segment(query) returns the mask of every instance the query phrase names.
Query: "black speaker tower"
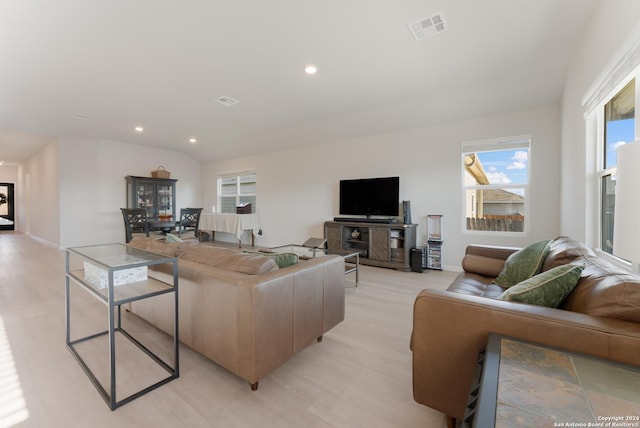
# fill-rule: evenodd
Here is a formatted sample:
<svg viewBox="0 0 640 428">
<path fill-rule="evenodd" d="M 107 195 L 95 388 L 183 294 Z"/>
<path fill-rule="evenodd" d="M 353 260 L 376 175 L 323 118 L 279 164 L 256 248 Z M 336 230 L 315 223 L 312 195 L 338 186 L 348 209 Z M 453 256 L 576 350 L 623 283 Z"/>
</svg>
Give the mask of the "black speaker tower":
<svg viewBox="0 0 640 428">
<path fill-rule="evenodd" d="M 404 201 L 402 202 L 403 210 L 403 223 L 406 224 L 411 224 L 411 216 L 410 201 Z"/>
</svg>

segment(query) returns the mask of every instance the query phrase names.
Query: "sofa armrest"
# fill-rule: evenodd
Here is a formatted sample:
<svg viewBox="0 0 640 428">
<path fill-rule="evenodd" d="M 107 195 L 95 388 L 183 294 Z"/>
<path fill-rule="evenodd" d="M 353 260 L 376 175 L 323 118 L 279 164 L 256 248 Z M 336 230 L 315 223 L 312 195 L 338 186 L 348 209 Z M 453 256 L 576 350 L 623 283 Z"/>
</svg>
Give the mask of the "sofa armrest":
<svg viewBox="0 0 640 428">
<path fill-rule="evenodd" d="M 502 260 L 506 260 L 509 256 L 521 248 L 516 247 L 512 247 L 494 246 L 487 245 L 471 244 L 466 247 L 465 254 L 468 255 L 475 255 L 493 258 Z"/>
<path fill-rule="evenodd" d="M 497 277 L 503 268 L 505 260 L 512 254 L 520 249 L 513 247 L 501 247 L 481 245 L 469 245 L 466 249 L 464 257 L 462 261 L 462 267 L 465 272 L 472 273 L 488 277 Z"/>
<path fill-rule="evenodd" d="M 463 417 L 478 353 L 486 347 L 488 333 L 492 332 L 546 345 L 635 365 L 640 365 L 640 355 L 636 352 L 640 344 L 640 324 L 591 316 L 567 311 L 465 295 L 437 290 L 423 290 L 415 300 L 411 348 L 413 352 L 413 393 L 416 401 L 458 419 Z"/>
</svg>

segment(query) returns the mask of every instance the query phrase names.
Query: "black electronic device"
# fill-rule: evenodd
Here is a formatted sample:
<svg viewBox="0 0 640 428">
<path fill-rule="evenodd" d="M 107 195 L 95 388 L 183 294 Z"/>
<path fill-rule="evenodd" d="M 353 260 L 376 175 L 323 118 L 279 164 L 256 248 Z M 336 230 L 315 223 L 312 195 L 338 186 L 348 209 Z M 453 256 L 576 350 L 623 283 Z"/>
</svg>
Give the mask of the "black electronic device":
<svg viewBox="0 0 640 428">
<path fill-rule="evenodd" d="M 376 218 L 354 217 L 334 217 L 334 221 L 339 222 L 367 223 L 390 224 L 398 222 L 393 218 L 389 217 L 385 218 Z"/>
<path fill-rule="evenodd" d="M 343 215 L 388 216 L 399 216 L 399 177 L 382 177 L 380 178 L 375 178 L 344 180 L 340 180 L 340 198 L 339 213 Z"/>
<path fill-rule="evenodd" d="M 250 203 L 242 203 L 244 204 L 237 205 L 236 208 L 236 213 L 239 214 L 251 214 L 252 212 L 252 204 Z"/>
<path fill-rule="evenodd" d="M 402 202 L 403 206 L 403 218 L 404 224 L 411 224 L 411 214 L 410 201 L 404 201 Z"/>
<path fill-rule="evenodd" d="M 426 247 L 417 247 L 411 249 L 410 254 L 410 266 L 412 271 L 415 272 L 422 273 L 427 267 L 427 251 Z"/>
</svg>

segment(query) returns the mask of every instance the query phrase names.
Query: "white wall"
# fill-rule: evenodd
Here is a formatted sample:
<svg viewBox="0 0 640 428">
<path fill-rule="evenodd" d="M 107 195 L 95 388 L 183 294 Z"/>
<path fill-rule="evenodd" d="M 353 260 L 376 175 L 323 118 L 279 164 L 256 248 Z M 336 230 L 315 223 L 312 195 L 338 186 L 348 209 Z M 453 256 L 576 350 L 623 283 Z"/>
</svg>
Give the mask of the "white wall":
<svg viewBox="0 0 640 428">
<path fill-rule="evenodd" d="M 593 155 L 587 147 L 581 99 L 640 20 L 640 1 L 621 0 L 614 2 L 602 2 L 577 49 L 568 73 L 560 111 L 553 107 L 440 125 L 276 153 L 205 164 L 200 180 L 198 163 L 173 152 L 112 142 L 95 142 L 101 148 L 77 146 L 82 143 L 67 141 L 62 161 L 61 190 L 70 183 L 72 191 L 59 196 L 58 182 L 57 143 L 52 143 L 27 162 L 17 180 L 21 188 L 33 190 L 17 206 L 19 229 L 36 236 L 63 246 L 89 241 L 85 234 L 98 234 L 100 241 L 121 241 L 123 232 L 117 209 L 124 204 L 124 175 L 148 175 L 150 170 L 163 163 L 178 179 L 178 206 L 201 205 L 207 209 L 216 204 L 215 181 L 217 173 L 255 168 L 258 174 L 258 193 L 261 223 L 264 233 L 257 242 L 266 245 L 303 241 L 308 236 L 321 236 L 323 222 L 337 215 L 338 180 L 348 178 L 399 175 L 401 179 L 401 199 L 411 200 L 413 220 L 420 224 L 420 241 L 424 232 L 424 215 L 434 213 L 445 214 L 444 262 L 448 266 L 458 266 L 465 245 L 470 242 L 518 245 L 562 233 L 595 245 L 595 214 L 592 202 L 595 197 L 595 180 L 586 167 L 593 163 Z M 523 134 L 533 134 L 531 160 L 532 190 L 531 235 L 525 238 L 495 238 L 470 236 L 461 232 L 459 153 L 461 141 Z M 93 181 L 96 174 L 100 174 L 99 199 L 94 194 L 82 196 L 85 185 L 73 184 L 77 180 Z M 76 230 L 71 220 L 81 212 L 86 230 Z M 78 156 L 85 152 L 93 156 L 88 161 Z M 58 210 L 58 199 L 65 203 Z M 59 226 L 64 238 L 59 237 Z"/>
<path fill-rule="evenodd" d="M 24 219 L 17 224 L 19 230 L 40 240 L 56 246 L 60 241 L 60 199 L 58 149 L 58 143 L 54 141 L 47 145 L 27 161 L 22 172 L 24 174 L 19 180 L 25 183 L 25 195 L 23 199 L 18 201 L 18 208 L 25 213 Z"/>
<path fill-rule="evenodd" d="M 74 246 L 116 242 L 124 242 L 124 227 L 120 208 L 126 206 L 126 175 L 150 176 L 150 172 L 162 165 L 172 173 L 172 178 L 177 178 L 176 193 L 177 208 L 200 205 L 201 185 L 201 164 L 185 155 L 167 150 L 103 140 L 65 138 L 51 143 L 29 160 L 19 174 L 19 181 L 24 183 L 25 196 L 20 203 L 20 209 L 27 213 L 20 230 L 42 240 L 63 248 Z"/>
<path fill-rule="evenodd" d="M 216 202 L 216 174 L 255 168 L 258 181 L 257 194 L 260 220 L 264 235 L 257 240 L 260 245 L 272 245 L 301 242 L 310 236 L 323 236 L 323 223 L 338 215 L 339 180 L 344 179 L 400 175 L 400 200 L 411 200 L 412 221 L 419 224 L 418 242 L 424 242 L 426 214 L 444 214 L 444 264 L 450 269 L 459 269 L 465 246 L 470 243 L 496 244 L 522 246 L 535 240 L 555 237 L 559 233 L 560 203 L 559 182 L 560 176 L 559 163 L 560 119 L 558 106 L 538 109 L 433 126 L 316 146 L 225 161 L 213 162 L 205 165 L 203 175 L 203 206 L 208 209 Z M 496 237 L 472 235 L 463 232 L 462 195 L 461 142 L 523 134 L 532 134 L 532 144 L 530 164 L 531 184 L 530 235 L 525 237 Z"/>
<path fill-rule="evenodd" d="M 0 165 L 0 182 L 12 183 L 16 184 L 18 177 L 18 167 L 10 165 Z"/>
<path fill-rule="evenodd" d="M 561 233 L 585 242 L 591 246 L 597 246 L 597 214 L 596 210 L 597 188 L 596 178 L 593 174 L 595 150 L 592 142 L 587 142 L 585 121 L 583 116 L 582 99 L 634 28 L 640 21 L 640 3 L 636 0 L 603 1 L 595 12 L 593 20 L 588 27 L 572 61 L 567 77 L 562 102 L 562 115 L 561 208 Z"/>
</svg>

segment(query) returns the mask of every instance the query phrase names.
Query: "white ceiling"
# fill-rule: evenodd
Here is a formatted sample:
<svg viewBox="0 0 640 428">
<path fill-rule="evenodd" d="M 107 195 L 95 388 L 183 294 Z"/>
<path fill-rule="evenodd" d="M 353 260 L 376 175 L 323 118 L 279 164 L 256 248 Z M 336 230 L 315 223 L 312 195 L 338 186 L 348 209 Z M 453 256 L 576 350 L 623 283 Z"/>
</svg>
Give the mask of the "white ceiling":
<svg viewBox="0 0 640 428">
<path fill-rule="evenodd" d="M 217 160 L 428 125 L 434 123 L 558 103 L 570 57 L 597 4 L 595 0 L 299 0 L 0 0 L 0 159 L 11 164 L 25 159 L 54 137 L 84 137 L 128 142 L 181 151 L 201 161 Z M 443 13 L 449 30 L 416 43 L 407 25 L 438 12 Z M 223 94 L 241 102 L 227 108 L 214 101 Z M 317 64 L 318 73 L 312 76 L 304 74 L 306 64 Z M 142 135 L 133 131 L 136 124 L 146 128 Z"/>
</svg>

